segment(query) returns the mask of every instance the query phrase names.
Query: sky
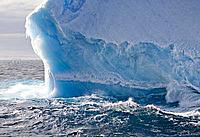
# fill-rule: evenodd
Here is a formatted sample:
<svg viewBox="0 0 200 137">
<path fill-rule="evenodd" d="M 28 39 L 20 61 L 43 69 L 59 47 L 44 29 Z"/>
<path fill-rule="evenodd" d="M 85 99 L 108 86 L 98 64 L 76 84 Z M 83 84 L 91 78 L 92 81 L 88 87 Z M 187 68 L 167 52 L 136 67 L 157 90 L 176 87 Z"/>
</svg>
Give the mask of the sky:
<svg viewBox="0 0 200 137">
<path fill-rule="evenodd" d="M 40 4 L 42 0 L 0 0 L 0 59 L 36 59 L 38 58 L 36 54 L 33 51 L 32 47 L 30 43 L 30 39 L 26 38 L 24 25 L 26 16 L 36 7 Z"/>
</svg>

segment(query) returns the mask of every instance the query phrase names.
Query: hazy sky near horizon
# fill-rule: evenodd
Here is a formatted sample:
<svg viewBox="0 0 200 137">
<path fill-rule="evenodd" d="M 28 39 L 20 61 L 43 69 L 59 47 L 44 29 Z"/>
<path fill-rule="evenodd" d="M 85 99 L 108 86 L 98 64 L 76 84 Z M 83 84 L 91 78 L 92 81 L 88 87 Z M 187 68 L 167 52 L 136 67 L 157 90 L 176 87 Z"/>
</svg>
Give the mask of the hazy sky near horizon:
<svg viewBox="0 0 200 137">
<path fill-rule="evenodd" d="M 0 59 L 4 59 L 25 58 L 37 58 L 32 49 L 30 42 L 30 40 L 26 38 L 24 25 L 26 16 L 36 7 L 40 4 L 42 0 L 1 0 L 0 3 Z"/>
</svg>

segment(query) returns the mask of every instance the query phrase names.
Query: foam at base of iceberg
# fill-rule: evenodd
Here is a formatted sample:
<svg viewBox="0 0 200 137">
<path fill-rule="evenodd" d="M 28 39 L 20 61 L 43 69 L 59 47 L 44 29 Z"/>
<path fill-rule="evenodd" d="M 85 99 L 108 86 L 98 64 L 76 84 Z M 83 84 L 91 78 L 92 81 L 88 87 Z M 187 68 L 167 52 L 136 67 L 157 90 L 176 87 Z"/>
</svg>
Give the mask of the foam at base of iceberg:
<svg viewBox="0 0 200 137">
<path fill-rule="evenodd" d="M 51 95 L 46 88 L 44 84 L 44 82 L 36 80 L 27 80 L 25 81 L 16 81 L 2 82 L 1 80 L 0 89 L 0 100 L 4 100 L 11 99 L 11 100 L 16 99 L 27 99 L 42 98 L 46 98 L 51 97 Z"/>
<path fill-rule="evenodd" d="M 192 44 L 198 44 L 197 38 L 198 35 L 194 29 L 188 30 L 187 26 L 191 25 L 193 18 L 187 23 L 180 23 L 178 19 L 189 18 L 189 14 L 180 13 L 183 9 L 174 10 L 178 18 L 176 21 L 172 18 L 167 18 L 165 11 L 170 11 L 168 17 L 172 14 L 171 10 L 167 8 L 160 12 L 160 18 L 156 17 L 152 14 L 144 12 L 147 2 L 141 3 L 137 1 L 136 3 L 130 0 L 122 1 L 109 0 L 106 4 L 106 1 L 92 0 L 94 1 L 80 0 L 47 0 L 27 17 L 26 26 L 28 36 L 30 36 L 34 50 L 38 54 L 45 64 L 45 77 L 46 85 L 50 92 L 51 90 L 55 97 L 73 97 L 96 92 L 106 94 L 111 94 L 117 96 L 136 96 L 142 93 L 148 92 L 152 89 L 166 88 L 168 92 L 165 99 L 170 103 L 176 102 L 180 102 L 179 105 L 188 107 L 199 106 L 200 98 L 199 94 L 200 80 L 200 59 L 198 56 L 199 51 L 196 45 L 191 47 Z M 165 17 L 169 24 L 181 25 L 177 28 L 173 26 L 165 28 L 159 32 L 153 31 L 153 27 L 162 27 L 166 22 L 158 19 Z M 146 22 L 151 17 L 149 30 L 147 33 L 148 27 L 140 27 L 138 20 Z M 133 16 L 129 16 L 137 13 L 142 10 L 142 15 L 147 15 L 142 18 L 137 20 Z M 163 5 L 158 3 L 155 7 L 162 6 L 156 10 L 158 13 L 163 7 Z M 175 43 L 168 46 L 158 46 L 158 44 L 167 44 L 171 42 Z M 166 2 L 167 6 L 173 5 L 172 3 Z M 185 33 L 190 31 L 194 32 L 193 34 Z M 151 42 L 137 42 L 139 41 L 153 41 Z M 139 4 L 130 8 L 130 5 Z M 142 9 L 134 9 L 138 6 Z M 148 36 L 151 31 L 152 37 Z M 191 46 L 189 51 L 187 45 Z M 184 31 L 179 29 L 184 27 Z M 168 34 L 164 31 L 168 29 Z M 139 44 L 131 44 L 136 42 Z M 183 102 L 190 102 L 189 104 Z M 182 42 L 181 47 L 179 44 Z M 195 27 L 195 23 L 192 25 Z M 141 38 L 136 37 L 137 35 Z"/>
</svg>

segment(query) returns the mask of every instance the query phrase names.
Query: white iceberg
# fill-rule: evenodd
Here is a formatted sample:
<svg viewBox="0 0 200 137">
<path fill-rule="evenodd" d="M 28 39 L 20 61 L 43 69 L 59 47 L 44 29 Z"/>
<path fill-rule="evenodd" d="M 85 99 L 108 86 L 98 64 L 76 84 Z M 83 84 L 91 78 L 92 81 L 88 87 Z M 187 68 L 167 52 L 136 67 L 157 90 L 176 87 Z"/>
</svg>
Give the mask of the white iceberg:
<svg viewBox="0 0 200 137">
<path fill-rule="evenodd" d="M 199 23 L 200 17 L 199 2 L 195 1 L 163 1 L 117 0 L 46 0 L 27 17 L 26 24 L 27 35 L 30 36 L 34 50 L 40 57 L 43 61 L 45 66 L 45 75 L 46 85 L 55 97 L 70 97 L 83 95 L 89 93 L 97 92 L 122 96 L 124 95 L 128 96 L 140 94 L 144 91 L 148 92 L 155 88 L 165 88 L 169 91 L 166 97 L 168 102 L 172 102 L 181 101 L 181 98 L 186 99 L 187 95 L 195 94 L 195 100 L 199 99 L 200 76 L 199 39 L 200 35 L 199 30 Z M 177 90 L 173 85 L 184 87 L 185 90 Z M 178 94 L 179 100 L 173 96 Z"/>
</svg>

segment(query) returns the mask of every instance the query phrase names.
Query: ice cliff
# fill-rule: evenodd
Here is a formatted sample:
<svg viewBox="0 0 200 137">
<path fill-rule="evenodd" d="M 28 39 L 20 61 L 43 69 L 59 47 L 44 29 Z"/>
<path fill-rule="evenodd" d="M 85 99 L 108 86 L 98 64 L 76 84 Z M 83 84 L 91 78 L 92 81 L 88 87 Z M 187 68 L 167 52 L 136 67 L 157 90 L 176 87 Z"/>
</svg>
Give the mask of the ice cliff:
<svg viewBox="0 0 200 137">
<path fill-rule="evenodd" d="M 196 0 L 189 1 L 185 0 L 167 0 L 152 1 L 146 0 L 46 0 L 27 17 L 26 24 L 27 35 L 30 36 L 34 50 L 40 57 L 43 61 L 45 66 L 45 75 L 46 85 L 55 97 L 65 97 L 78 96 L 89 93 L 95 92 L 118 95 L 130 95 L 139 94 L 139 90 L 150 90 L 156 88 L 166 88 L 167 92 L 166 99 L 169 102 L 177 102 L 187 98 L 187 101 L 199 102 L 200 74 L 199 42 L 200 32 L 200 9 L 199 11 L 200 3 Z"/>
</svg>

